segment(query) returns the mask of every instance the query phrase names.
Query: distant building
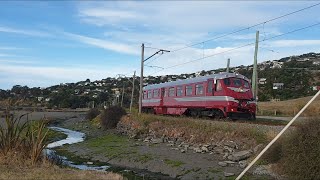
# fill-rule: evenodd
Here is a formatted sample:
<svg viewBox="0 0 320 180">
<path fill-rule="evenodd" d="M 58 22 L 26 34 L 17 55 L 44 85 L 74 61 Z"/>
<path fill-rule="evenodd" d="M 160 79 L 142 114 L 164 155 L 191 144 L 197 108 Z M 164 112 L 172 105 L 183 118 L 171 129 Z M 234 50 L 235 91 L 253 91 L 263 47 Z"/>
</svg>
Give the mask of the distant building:
<svg viewBox="0 0 320 180">
<path fill-rule="evenodd" d="M 261 84 L 266 84 L 267 80 L 266 78 L 259 78 L 258 83 Z"/>
<path fill-rule="evenodd" d="M 273 83 L 273 89 L 276 90 L 283 89 L 284 83 Z"/>
</svg>

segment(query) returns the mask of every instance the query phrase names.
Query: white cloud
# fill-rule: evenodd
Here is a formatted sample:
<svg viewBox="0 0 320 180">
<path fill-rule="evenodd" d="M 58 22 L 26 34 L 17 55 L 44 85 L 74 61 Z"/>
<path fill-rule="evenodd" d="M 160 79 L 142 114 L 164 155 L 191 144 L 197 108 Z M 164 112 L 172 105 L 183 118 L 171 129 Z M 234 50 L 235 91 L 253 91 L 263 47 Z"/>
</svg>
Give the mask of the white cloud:
<svg viewBox="0 0 320 180">
<path fill-rule="evenodd" d="M 96 67 L 90 66 L 90 68 L 84 66 L 80 67 L 67 67 L 69 66 L 61 67 L 37 66 L 29 66 L 17 64 L 17 65 L 10 64 L 0 61 L 0 71 L 1 81 L 5 81 L 7 76 L 10 80 L 5 82 L 10 84 L 7 88 L 11 88 L 9 87 L 16 84 L 24 84 L 30 86 L 49 86 L 54 85 L 60 83 L 71 82 L 75 82 L 89 78 L 92 80 L 96 80 L 108 77 L 113 77 L 120 72 L 127 72 L 131 68 L 121 68 L 117 67 L 113 68 L 103 69 L 100 67 Z"/>
<path fill-rule="evenodd" d="M 94 38 L 86 36 L 70 33 L 63 33 L 66 35 L 71 38 L 83 43 L 87 44 L 101 48 L 108 50 L 112 50 L 113 51 L 127 54 L 131 54 L 135 55 L 139 54 L 139 52 L 135 47 L 125 44 L 117 43 L 109 41 L 96 38 Z"/>
<path fill-rule="evenodd" d="M 271 47 L 293 47 L 310 46 L 320 46 L 320 40 L 276 40 L 278 41 L 273 41 L 269 43 L 266 43 Z"/>
<path fill-rule="evenodd" d="M 38 31 L 23 29 L 18 29 L 9 27 L 1 26 L 0 27 L 0 32 L 9 33 L 19 34 L 24 35 L 30 36 L 43 37 L 51 37 L 52 35 L 46 32 Z"/>
</svg>

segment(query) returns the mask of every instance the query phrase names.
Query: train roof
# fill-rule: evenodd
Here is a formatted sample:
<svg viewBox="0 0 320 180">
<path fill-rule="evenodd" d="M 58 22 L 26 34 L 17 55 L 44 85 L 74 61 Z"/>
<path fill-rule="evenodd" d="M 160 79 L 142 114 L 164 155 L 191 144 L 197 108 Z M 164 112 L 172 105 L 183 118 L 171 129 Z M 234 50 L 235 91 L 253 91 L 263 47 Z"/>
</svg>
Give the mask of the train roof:
<svg viewBox="0 0 320 180">
<path fill-rule="evenodd" d="M 169 82 L 157 84 L 148 85 L 143 88 L 145 90 L 156 89 L 164 87 L 181 85 L 193 83 L 202 82 L 206 81 L 209 79 L 223 79 L 233 77 L 244 79 L 244 80 L 249 81 L 249 79 L 242 75 L 237 73 L 229 73 L 223 72 L 225 73 L 214 74 L 206 76 L 197 77 L 188 79 L 180 80 Z"/>
</svg>

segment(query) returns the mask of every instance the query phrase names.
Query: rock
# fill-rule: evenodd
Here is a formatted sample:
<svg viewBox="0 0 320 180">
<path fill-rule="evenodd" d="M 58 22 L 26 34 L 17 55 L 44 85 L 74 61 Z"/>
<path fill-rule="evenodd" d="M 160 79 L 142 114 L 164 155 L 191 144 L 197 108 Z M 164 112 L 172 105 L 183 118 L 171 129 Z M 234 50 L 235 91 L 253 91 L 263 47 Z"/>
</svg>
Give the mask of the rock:
<svg viewBox="0 0 320 180">
<path fill-rule="evenodd" d="M 154 145 L 155 144 L 163 143 L 163 139 L 161 138 L 154 138 L 156 139 L 152 139 L 151 141 Z"/>
<path fill-rule="evenodd" d="M 219 147 L 215 147 L 213 150 L 214 153 L 219 154 L 224 154 L 223 150 L 224 151 L 223 149 Z"/>
<path fill-rule="evenodd" d="M 224 151 L 226 151 L 230 153 L 233 153 L 234 151 L 234 149 L 227 146 L 224 146 Z"/>
<path fill-rule="evenodd" d="M 225 163 L 230 164 L 235 164 L 237 162 L 231 161 L 224 161 Z"/>
<path fill-rule="evenodd" d="M 242 151 L 236 152 L 228 156 L 228 159 L 232 161 L 239 161 L 244 160 L 248 158 L 252 155 L 252 152 L 248 150 L 246 150 Z"/>
<path fill-rule="evenodd" d="M 195 147 L 194 150 L 196 153 L 201 153 L 202 151 L 199 147 Z"/>
<path fill-rule="evenodd" d="M 181 153 L 185 153 L 187 151 L 185 149 L 181 149 L 180 151 Z"/>
<path fill-rule="evenodd" d="M 239 165 L 241 168 L 245 168 L 247 165 L 247 161 L 245 160 L 241 160 L 243 161 L 239 161 Z"/>
<path fill-rule="evenodd" d="M 93 162 L 85 162 L 89 165 L 93 165 Z"/>
<path fill-rule="evenodd" d="M 224 176 L 227 177 L 234 176 L 236 174 L 232 173 L 224 172 Z"/>
<path fill-rule="evenodd" d="M 167 144 L 167 146 L 173 147 L 175 145 L 173 144 Z"/>
<path fill-rule="evenodd" d="M 264 145 L 262 144 L 257 145 L 255 148 L 254 146 L 253 152 L 256 153 L 260 151 L 260 149 L 261 151 Z"/>
<path fill-rule="evenodd" d="M 218 165 L 224 167 L 226 167 L 228 164 L 225 162 L 218 162 Z"/>
<path fill-rule="evenodd" d="M 233 141 L 226 141 L 228 142 L 224 142 L 224 145 L 234 149 L 238 149 L 238 148 L 237 144 Z"/>
<path fill-rule="evenodd" d="M 204 146 L 201 147 L 202 152 L 206 152 L 204 153 L 209 152 L 208 148 Z"/>
<path fill-rule="evenodd" d="M 227 159 L 229 155 L 230 154 L 226 152 L 225 154 L 224 152 L 223 159 Z"/>
<path fill-rule="evenodd" d="M 253 172 L 254 175 L 266 175 L 276 178 L 277 176 L 276 174 L 272 172 L 271 167 L 271 165 L 261 165 L 257 167 Z"/>
<path fill-rule="evenodd" d="M 173 150 L 177 150 L 177 151 L 181 149 L 177 148 L 170 148 Z"/>
</svg>

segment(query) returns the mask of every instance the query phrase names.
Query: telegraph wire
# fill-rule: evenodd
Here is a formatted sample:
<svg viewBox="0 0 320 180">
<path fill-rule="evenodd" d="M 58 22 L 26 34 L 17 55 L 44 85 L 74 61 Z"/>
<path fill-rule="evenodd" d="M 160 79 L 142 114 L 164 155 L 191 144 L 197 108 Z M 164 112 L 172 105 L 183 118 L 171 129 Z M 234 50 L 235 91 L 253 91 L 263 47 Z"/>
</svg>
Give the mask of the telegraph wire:
<svg viewBox="0 0 320 180">
<path fill-rule="evenodd" d="M 199 58 L 185 62 L 180 64 L 175 64 L 177 65 L 170 66 L 156 72 L 157 73 L 150 74 L 152 75 L 165 70 L 174 68 L 175 67 L 187 64 L 198 61 L 211 57 L 221 54 L 222 54 L 236 50 L 242 48 L 256 44 L 254 43 L 248 43 L 228 50 L 213 54 L 200 58 Z M 266 41 L 283 36 L 289 34 L 306 29 L 319 25 L 320 25 L 320 22 L 313 24 L 308 26 L 296 29 L 282 34 L 278 35 L 263 39 L 264 40 L 259 40 L 259 42 L 263 42 Z"/>
<path fill-rule="evenodd" d="M 175 52 L 188 48 L 194 46 L 204 43 L 214 40 L 222 38 L 240 32 L 251 29 L 251 28 L 266 24 L 267 23 L 283 18 L 287 16 L 289 16 L 296 13 L 309 9 L 320 5 L 320 3 L 318 3 L 295 11 L 279 16 L 265 21 L 248 27 L 233 31 L 229 33 L 218 36 L 215 37 L 204 41 L 192 44 L 187 45 L 181 48 L 176 49 L 171 51 L 172 53 Z"/>
</svg>

